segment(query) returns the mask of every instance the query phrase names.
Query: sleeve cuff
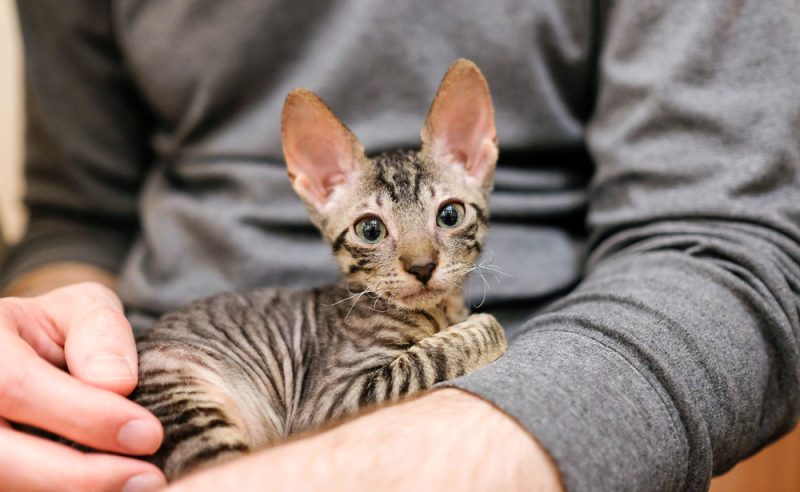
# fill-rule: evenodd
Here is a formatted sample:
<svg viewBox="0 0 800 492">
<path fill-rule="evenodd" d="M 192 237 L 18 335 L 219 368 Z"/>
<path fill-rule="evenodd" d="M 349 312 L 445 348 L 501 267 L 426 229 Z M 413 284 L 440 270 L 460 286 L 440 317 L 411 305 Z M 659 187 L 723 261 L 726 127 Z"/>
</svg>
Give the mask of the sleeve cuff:
<svg viewBox="0 0 800 492">
<path fill-rule="evenodd" d="M 78 222 L 60 218 L 34 218 L 29 225 L 25 235 L 20 242 L 11 248 L 0 266 L 0 290 L 4 289 L 16 278 L 22 274 L 48 264 L 63 262 L 77 262 L 90 264 L 114 273 L 118 270 L 130 246 L 132 231 L 120 231 L 114 228 L 93 225 L 89 226 Z"/>
<path fill-rule="evenodd" d="M 517 420 L 546 448 L 560 470 L 566 490 L 682 490 L 687 488 L 688 446 L 677 412 L 656 387 L 620 353 L 587 335 L 568 331 L 548 330 L 529 330 L 513 341 L 506 355 L 485 369 L 444 384 L 462 389 L 488 400 Z"/>
</svg>

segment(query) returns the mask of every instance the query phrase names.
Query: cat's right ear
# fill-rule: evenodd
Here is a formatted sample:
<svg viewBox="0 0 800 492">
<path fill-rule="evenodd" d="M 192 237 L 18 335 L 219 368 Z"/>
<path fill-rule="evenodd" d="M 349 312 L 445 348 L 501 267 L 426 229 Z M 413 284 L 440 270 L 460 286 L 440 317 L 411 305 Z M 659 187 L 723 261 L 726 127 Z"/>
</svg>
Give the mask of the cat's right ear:
<svg viewBox="0 0 800 492">
<path fill-rule="evenodd" d="M 331 193 L 336 186 L 345 182 L 365 158 L 364 147 L 358 140 L 317 95 L 306 89 L 296 89 L 289 93 L 284 104 L 281 122 L 281 141 L 290 179 L 295 190 L 305 201 L 321 212 L 327 203 Z"/>
<path fill-rule="evenodd" d="M 441 162 L 450 162 L 463 166 L 467 173 L 486 189 L 490 189 L 498 154 L 498 144 L 495 125 L 493 105 L 488 85 L 483 75 L 474 63 L 465 59 L 459 59 L 450 66 L 442 81 L 432 104 L 421 134 L 424 152 L 428 153 Z"/>
</svg>

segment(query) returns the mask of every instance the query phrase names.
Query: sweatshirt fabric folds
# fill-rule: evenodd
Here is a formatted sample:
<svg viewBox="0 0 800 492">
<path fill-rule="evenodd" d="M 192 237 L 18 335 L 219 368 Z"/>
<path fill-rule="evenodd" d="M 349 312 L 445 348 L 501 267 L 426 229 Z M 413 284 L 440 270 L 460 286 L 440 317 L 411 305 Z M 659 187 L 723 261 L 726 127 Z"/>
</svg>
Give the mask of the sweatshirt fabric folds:
<svg viewBox="0 0 800 492">
<path fill-rule="evenodd" d="M 195 299 L 228 290 L 267 286 L 296 287 L 324 284 L 335 279 L 334 263 L 289 185 L 279 146 L 279 113 L 286 93 L 297 86 L 317 91 L 372 152 L 418 145 L 421 123 L 447 65 L 460 56 L 474 60 L 486 75 L 494 98 L 501 151 L 491 203 L 492 219 L 486 260 L 511 276 L 473 280 L 470 301 L 508 321 L 509 353 L 487 368 L 449 383 L 488 399 L 522 423 L 550 452 L 570 490 L 704 490 L 710 479 L 791 429 L 798 415 L 800 307 L 800 6 L 794 1 L 733 0 L 500 1 L 343 1 L 246 0 L 175 2 L 135 0 L 62 2 L 19 2 L 26 58 L 28 232 L 3 264 L 2 282 L 38 266 L 59 261 L 89 262 L 117 273 L 120 293 L 138 333 L 161 313 Z"/>
</svg>

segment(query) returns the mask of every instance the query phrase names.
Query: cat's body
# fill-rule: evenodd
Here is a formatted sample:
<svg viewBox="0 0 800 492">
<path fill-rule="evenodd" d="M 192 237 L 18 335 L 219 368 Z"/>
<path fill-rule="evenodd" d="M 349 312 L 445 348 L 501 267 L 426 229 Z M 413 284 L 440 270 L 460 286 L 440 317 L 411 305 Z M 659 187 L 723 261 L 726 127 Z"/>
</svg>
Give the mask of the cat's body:
<svg viewBox="0 0 800 492">
<path fill-rule="evenodd" d="M 463 325 L 452 326 L 443 308 L 416 312 L 395 309 L 384 302 L 366 299 L 353 305 L 339 301 L 352 295 L 339 286 L 308 291 L 263 290 L 242 294 L 225 294 L 167 315 L 141 344 L 141 384 L 133 397 L 154 412 L 165 425 L 165 443 L 153 459 L 172 478 L 198 464 L 221 459 L 282 440 L 288 436 L 354 412 L 370 404 L 399 397 L 484 366 L 502 354 L 506 344 L 502 329 L 490 315 L 474 315 Z"/>
<path fill-rule="evenodd" d="M 423 131 L 423 147 L 420 152 L 395 151 L 367 159 L 360 144 L 316 96 L 306 91 L 295 91 L 287 98 L 283 118 L 284 151 L 294 187 L 307 204 L 313 221 L 330 243 L 343 272 L 342 284 L 305 291 L 273 289 L 220 295 L 164 316 L 140 341 L 140 385 L 132 397 L 159 417 L 165 428 L 165 442 L 153 459 L 172 479 L 199 465 L 226 459 L 355 412 L 368 405 L 399 397 L 485 366 L 505 352 L 504 330 L 490 314 L 469 315 L 463 304 L 463 279 L 475 266 L 487 228 L 487 197 L 497 153 L 491 102 L 481 73 L 470 62 L 458 61 L 448 70 Z"/>
</svg>

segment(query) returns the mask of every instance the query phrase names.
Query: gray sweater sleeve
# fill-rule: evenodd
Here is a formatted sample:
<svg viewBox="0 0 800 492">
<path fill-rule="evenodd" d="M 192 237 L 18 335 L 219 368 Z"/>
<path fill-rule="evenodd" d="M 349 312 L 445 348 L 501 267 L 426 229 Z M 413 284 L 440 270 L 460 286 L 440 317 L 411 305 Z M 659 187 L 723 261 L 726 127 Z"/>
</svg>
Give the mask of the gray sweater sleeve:
<svg viewBox="0 0 800 492">
<path fill-rule="evenodd" d="M 605 13 L 597 106 L 589 128 L 588 144 L 598 166 L 590 191 L 589 225 L 594 236 L 583 280 L 571 293 L 528 322 L 511 344 L 507 355 L 484 370 L 456 381 L 456 385 L 489 399 L 520 421 L 551 452 L 569 490 L 703 490 L 711 478 L 791 429 L 798 414 L 798 339 L 800 329 L 800 14 L 795 3 L 772 1 L 617 0 Z"/>
<path fill-rule="evenodd" d="M 145 166 L 149 161 L 147 141 L 151 122 L 126 77 L 123 63 L 114 43 L 108 2 L 95 1 L 75 3 L 68 7 L 59 1 L 18 2 L 25 51 L 26 133 L 26 189 L 25 201 L 30 213 L 30 222 L 24 238 L 10 253 L 0 271 L 0 288 L 22 272 L 53 262 L 75 261 L 93 264 L 113 272 L 118 268 L 136 229 L 136 201 Z"/>
</svg>

